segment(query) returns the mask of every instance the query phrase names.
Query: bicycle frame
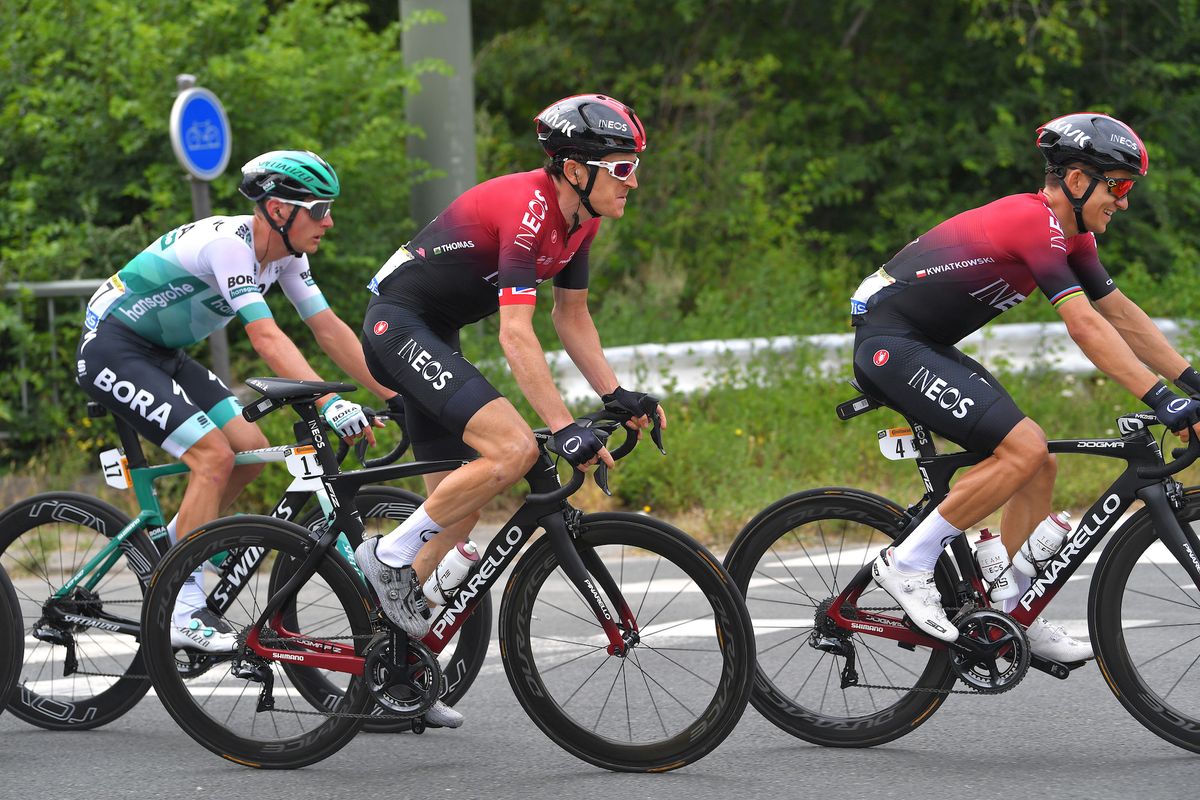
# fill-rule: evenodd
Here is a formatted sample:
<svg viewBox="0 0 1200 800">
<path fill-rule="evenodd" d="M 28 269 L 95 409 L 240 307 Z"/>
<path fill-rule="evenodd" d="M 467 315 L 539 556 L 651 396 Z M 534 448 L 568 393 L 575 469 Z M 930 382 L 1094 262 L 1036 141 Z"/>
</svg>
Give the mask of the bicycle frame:
<svg viewBox="0 0 1200 800">
<path fill-rule="evenodd" d="M 1056 556 L 1034 578 L 1010 615 L 1025 627 L 1032 623 L 1136 500 L 1143 500 L 1161 540 L 1178 560 L 1200 590 L 1200 541 L 1189 527 L 1182 526 L 1173 513 L 1182 500 L 1182 486 L 1164 474 L 1162 452 L 1147 426 L 1157 421 L 1152 414 L 1134 413 L 1119 417 L 1120 438 L 1053 440 L 1048 443 L 1049 453 L 1108 457 L 1126 461 L 1127 467 L 1088 510 Z M 905 646 L 948 647 L 946 643 L 911 629 L 900 618 L 856 608 L 856 602 L 871 580 L 871 564 L 866 564 L 833 602 L 828 615 L 843 629 L 895 640 Z M 948 495 L 950 479 L 957 470 L 977 464 L 988 456 L 963 452 L 938 455 L 925 427 L 908 419 L 918 446 L 917 466 L 928 490 L 922 500 L 908 510 L 909 521 L 896 543 L 902 541 Z M 958 578 L 955 586 L 959 600 L 986 602 L 986 591 L 965 536 L 959 536 L 949 545 Z M 853 607 L 852 616 L 846 614 L 847 607 Z"/>
<path fill-rule="evenodd" d="M 593 611 L 609 640 L 609 654 L 624 654 L 629 646 L 592 580 L 594 575 L 627 631 L 637 632 L 636 620 L 611 576 L 593 552 L 582 556 L 571 544 L 571 530 L 582 514 L 562 500 L 540 500 L 535 496 L 561 489 L 554 464 L 543 448 L 538 460 L 525 477 L 533 492 L 482 552 L 479 565 L 450 605 L 445 606 L 422 641 L 435 655 L 440 653 L 540 526 L 546 529 L 562 569 Z M 356 654 L 353 644 L 314 639 L 282 628 L 282 608 L 292 594 L 314 574 L 338 534 L 344 532 L 353 543 L 360 542 L 364 528 L 354 504 L 354 497 L 362 486 L 403 477 L 450 470 L 464 465 L 465 461 L 425 461 L 341 473 L 316 425 L 316 412 L 313 403 L 294 404 L 303 421 L 295 424 L 298 440 L 313 444 L 326 475 L 321 476 L 335 507 L 334 523 L 323 533 L 299 568 L 268 602 L 245 640 L 248 649 L 260 656 L 298 666 L 318 668 L 362 676 L 365 658 Z M 262 644 L 259 632 L 265 626 L 291 645 L 302 647 L 305 651 L 275 649 Z M 540 443 L 549 435 L 534 432 Z"/>
</svg>

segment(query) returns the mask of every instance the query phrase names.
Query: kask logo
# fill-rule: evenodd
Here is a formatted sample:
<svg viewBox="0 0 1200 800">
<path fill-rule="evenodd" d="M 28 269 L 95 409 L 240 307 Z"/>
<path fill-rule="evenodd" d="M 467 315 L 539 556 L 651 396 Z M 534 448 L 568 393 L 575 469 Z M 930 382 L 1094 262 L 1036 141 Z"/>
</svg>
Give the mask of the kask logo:
<svg viewBox="0 0 1200 800">
<path fill-rule="evenodd" d="M 885 349 L 880 349 L 873 354 L 873 363 L 878 367 L 884 366 L 888 361 L 890 357 L 890 353 Z"/>
</svg>

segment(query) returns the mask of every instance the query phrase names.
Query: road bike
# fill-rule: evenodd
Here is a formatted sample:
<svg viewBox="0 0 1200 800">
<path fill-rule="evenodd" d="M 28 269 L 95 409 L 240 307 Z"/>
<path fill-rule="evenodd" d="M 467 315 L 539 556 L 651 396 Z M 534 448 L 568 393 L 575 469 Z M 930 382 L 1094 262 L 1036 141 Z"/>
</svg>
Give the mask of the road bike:
<svg viewBox="0 0 1200 800">
<path fill-rule="evenodd" d="M 499 648 L 510 684 L 525 712 L 551 740 L 583 760 L 614 771 L 663 771 L 683 766 L 707 754 L 729 734 L 745 709 L 754 672 L 753 640 L 744 606 L 720 562 L 682 531 L 647 515 L 624 513 L 585 514 L 565 502 L 586 477 L 578 470 L 564 487 L 546 447 L 549 431 L 534 431 L 541 455 L 526 477 L 533 492 L 491 540 L 453 599 L 436 612 L 428 635 L 412 640 L 383 617 L 373 596 L 343 559 L 329 556 L 339 533 L 356 545 L 363 531 L 353 499 L 366 484 L 460 467 L 464 461 L 427 461 L 341 472 L 321 434 L 314 399 L 328 392 L 353 390 L 345 385 L 253 378 L 246 383 L 264 396 L 243 412 L 251 420 L 290 404 L 301 418 L 294 428 L 299 446 L 310 446 L 335 509 L 334 523 L 318 539 L 292 523 L 266 517 L 225 517 L 191 534 L 168 553 L 155 572 L 143 611 L 144 653 L 159 698 L 178 724 L 202 746 L 235 763 L 262 768 L 297 768 L 324 759 L 351 741 L 372 701 L 414 721 L 438 698 L 443 676 L 437 657 L 458 630 L 481 612 L 483 600 L 508 567 L 516 562 L 500 603 Z M 167 627 L 178 591 L 196 565 L 227 549 L 234 563 L 250 560 L 273 565 L 269 579 L 244 581 L 237 603 L 224 609 L 225 618 L 238 632 L 241 647 L 226 663 L 197 682 L 175 668 Z M 335 681 L 342 691 L 337 703 L 319 711 L 297 700 L 306 682 Z M 604 439 L 630 417 L 628 413 L 599 412 L 579 420 Z M 295 618 L 286 609 L 306 605 L 309 595 L 329 598 L 321 613 Z M 639 437 L 630 434 L 612 456 L 622 458 L 636 446 Z M 608 470 L 597 469 L 596 480 L 607 490 Z M 211 597 L 227 589 L 227 578 L 212 588 Z M 662 449 L 657 421 L 651 435 Z"/>
<path fill-rule="evenodd" d="M 17 683 L 20 673 L 24 646 L 23 625 L 20 606 L 15 591 L 6 571 L 0 566 L 0 712 L 2 712 Z"/>
<path fill-rule="evenodd" d="M 123 450 L 109 450 L 100 456 L 106 481 L 115 488 L 132 488 L 140 511 L 135 519 L 95 497 L 73 492 L 51 492 L 31 497 L 0 512 L 0 563 L 14 580 L 27 629 L 18 689 L 9 701 L 13 714 L 30 723 L 50 730 L 82 730 L 102 726 L 120 717 L 140 700 L 151 686 L 142 662 L 139 621 L 143 596 L 154 567 L 170 546 L 154 481 L 189 471 L 183 463 L 149 466 L 135 431 L 123 420 L 113 417 Z M 444 670 L 452 677 L 445 700 L 453 704 L 478 672 L 489 644 L 491 616 L 481 614 L 445 654 Z M 312 534 L 326 527 L 332 507 L 320 483 L 298 474 L 270 513 L 277 519 L 295 519 Z M 369 524 L 386 530 L 408 517 L 424 499 L 397 487 L 371 487 L 356 498 L 360 514 Z M 237 453 L 237 464 L 285 461 L 302 465 L 305 456 L 286 446 Z M 406 730 L 412 724 L 376 707 L 366 729 L 380 732 Z M 202 673 L 213 660 L 202 653 L 176 650 L 177 668 L 186 673 Z M 403 435 L 391 452 L 368 464 L 388 464 L 398 459 L 408 447 Z M 313 685 L 311 700 L 327 704 L 336 687 Z M 89 415 L 100 418 L 107 413 L 100 404 L 89 403 Z M 207 571 L 222 575 L 221 556 L 216 554 Z M 338 543 L 345 557 L 354 560 L 345 539 Z M 315 496 L 321 506 L 305 513 L 305 506 Z M 340 462 L 349 450 L 344 445 L 336 456 Z M 232 602 L 237 594 L 232 592 L 223 602 Z"/>
<path fill-rule="evenodd" d="M 966 451 L 938 455 L 928 429 L 916 422 L 878 433 L 884 452 L 914 459 L 927 491 L 910 508 L 858 488 L 830 487 L 796 493 L 773 504 L 746 524 L 726 557 L 726 565 L 746 600 L 756 631 L 758 666 L 751 702 L 771 723 L 800 738 L 825 746 L 862 747 L 890 742 L 924 724 L 951 693 L 1000 693 L 1016 687 L 1031 666 L 1063 680 L 1086 662 L 1062 664 L 1031 653 L 1025 631 L 1112 529 L 1117 532 L 1099 557 L 1088 595 L 1088 625 L 1098 667 L 1115 696 L 1140 723 L 1171 743 L 1200 753 L 1200 560 L 1200 488 L 1185 489 L 1171 477 L 1200 456 L 1196 437 L 1167 464 L 1150 428 L 1158 423 L 1153 414 L 1134 412 L 1118 417 L 1119 438 L 1050 440 L 1049 452 L 1122 460 L 1127 466 L 1083 516 L 1056 556 L 1043 566 L 1010 615 L 990 607 L 986 585 L 965 536 L 956 537 L 935 566 L 935 579 L 948 614 L 962 634 L 949 646 L 912 628 L 892 598 L 871 580 L 871 562 L 883 548 L 904 538 L 948 494 L 951 475 L 986 458 Z M 862 394 L 837 406 L 844 421 L 886 404 Z M 1145 505 L 1122 522 L 1122 516 L 1139 499 Z"/>
</svg>

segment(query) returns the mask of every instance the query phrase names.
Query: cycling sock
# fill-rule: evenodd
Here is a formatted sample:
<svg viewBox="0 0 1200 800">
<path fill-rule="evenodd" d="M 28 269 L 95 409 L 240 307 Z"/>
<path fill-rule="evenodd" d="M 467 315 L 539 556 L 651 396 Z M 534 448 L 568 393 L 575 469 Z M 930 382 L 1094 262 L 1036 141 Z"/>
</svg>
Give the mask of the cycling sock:
<svg viewBox="0 0 1200 800">
<path fill-rule="evenodd" d="M 444 527 L 429 517 L 423 503 L 413 514 L 390 533 L 380 538 L 376 545 L 376 555 L 384 564 L 397 568 L 411 565 L 424 543 L 441 531 Z"/>
<path fill-rule="evenodd" d="M 167 523 L 166 528 L 171 544 L 175 544 L 177 540 L 177 527 L 178 513 Z"/>
<path fill-rule="evenodd" d="M 894 566 L 902 572 L 909 573 L 931 572 L 938 558 L 945 548 L 954 538 L 964 533 L 945 520 L 936 507 L 902 543 L 896 546 L 894 552 Z"/>
<path fill-rule="evenodd" d="M 1013 580 L 1017 588 L 1017 593 L 1014 597 L 1002 600 L 998 603 L 999 610 L 1005 613 L 1010 613 L 1015 609 L 1018 604 L 1019 600 L 1031 586 L 1032 578 L 1019 571 L 1011 567 L 1007 574 L 1010 580 Z"/>
<path fill-rule="evenodd" d="M 186 579 L 177 596 L 174 613 L 178 617 L 189 617 L 193 611 L 205 606 L 207 599 L 204 589 L 203 566 L 196 568 Z"/>
</svg>

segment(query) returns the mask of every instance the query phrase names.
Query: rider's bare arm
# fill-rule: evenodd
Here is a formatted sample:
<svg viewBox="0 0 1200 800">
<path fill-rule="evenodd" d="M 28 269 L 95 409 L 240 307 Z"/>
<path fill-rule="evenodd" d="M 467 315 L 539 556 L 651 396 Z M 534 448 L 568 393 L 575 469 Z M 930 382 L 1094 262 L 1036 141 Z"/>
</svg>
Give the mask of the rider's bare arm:
<svg viewBox="0 0 1200 800">
<path fill-rule="evenodd" d="M 1069 335 L 1096 367 L 1123 386 L 1135 396 L 1140 398 L 1159 381 L 1140 361 L 1118 331 L 1091 304 L 1086 297 L 1081 295 L 1067 300 L 1056 308 L 1066 325 Z"/>
<path fill-rule="evenodd" d="M 573 422 L 573 418 L 554 383 L 541 346 L 532 325 L 534 305 L 502 305 L 499 310 L 500 324 L 499 340 L 514 377 L 523 393 L 535 411 L 553 432 Z"/>
<path fill-rule="evenodd" d="M 1161 331 L 1141 308 L 1117 289 L 1095 303 L 1095 307 L 1120 335 L 1139 359 L 1165 378 L 1174 380 L 1187 368 L 1188 363 L 1172 346 Z"/>
<path fill-rule="evenodd" d="M 555 287 L 552 320 L 564 349 L 592 388 L 601 396 L 611 392 L 620 384 L 603 352 L 599 335 L 587 304 L 588 291 Z"/>
<path fill-rule="evenodd" d="M 375 381 L 366 365 L 358 336 L 329 308 L 305 319 L 321 349 L 331 357 L 337 365 L 359 385 L 367 389 L 380 399 L 385 401 L 397 393 Z"/>
</svg>

